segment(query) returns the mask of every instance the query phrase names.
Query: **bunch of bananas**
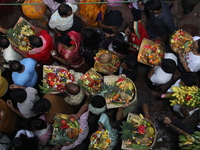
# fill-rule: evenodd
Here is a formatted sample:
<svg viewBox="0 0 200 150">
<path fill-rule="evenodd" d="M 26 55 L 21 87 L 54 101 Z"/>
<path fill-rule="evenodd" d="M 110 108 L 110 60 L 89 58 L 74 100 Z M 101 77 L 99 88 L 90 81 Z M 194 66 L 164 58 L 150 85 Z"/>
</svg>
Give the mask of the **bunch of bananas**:
<svg viewBox="0 0 200 150">
<path fill-rule="evenodd" d="M 134 118 L 133 117 L 131 121 L 133 124 L 133 126 L 137 128 L 138 127 L 143 124 L 144 118 L 145 117 L 141 114 L 137 115 L 135 115 Z"/>
<path fill-rule="evenodd" d="M 53 72 L 51 68 L 43 67 L 43 72 L 48 73 L 52 73 Z"/>
<path fill-rule="evenodd" d="M 200 89 L 196 86 L 183 86 L 179 87 L 172 87 L 172 91 L 174 92 L 172 95 L 172 96 L 174 99 L 169 101 L 172 103 L 170 105 L 172 106 L 176 104 L 180 105 L 185 106 L 188 108 L 192 108 L 199 107 L 200 105 Z"/>
<path fill-rule="evenodd" d="M 200 132 L 196 131 L 195 130 L 194 134 L 190 135 L 192 136 L 188 136 L 180 135 L 179 138 L 179 148 L 180 146 L 182 150 L 186 149 L 189 150 L 199 150 L 200 148 Z"/>
</svg>

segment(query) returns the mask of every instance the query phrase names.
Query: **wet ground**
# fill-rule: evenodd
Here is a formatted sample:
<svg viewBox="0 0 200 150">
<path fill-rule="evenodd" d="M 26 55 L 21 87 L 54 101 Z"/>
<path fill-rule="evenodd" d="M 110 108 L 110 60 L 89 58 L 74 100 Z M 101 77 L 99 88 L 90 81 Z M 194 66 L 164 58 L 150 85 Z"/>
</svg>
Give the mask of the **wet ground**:
<svg viewBox="0 0 200 150">
<path fill-rule="evenodd" d="M 147 75 L 150 67 L 139 63 L 139 69 L 138 76 L 135 82 L 138 92 L 138 99 L 139 103 L 138 112 L 142 111 L 141 110 L 141 105 L 143 102 L 147 103 L 150 107 L 150 112 L 156 127 L 158 131 L 157 139 L 156 143 L 152 149 L 155 150 L 178 150 L 177 143 L 177 134 L 166 127 L 162 122 L 164 116 L 168 116 L 177 120 L 183 123 L 188 127 L 193 130 L 196 124 L 200 117 L 199 116 L 200 112 L 196 111 L 193 115 L 188 118 L 181 118 L 177 117 L 177 116 L 169 105 L 169 101 L 161 99 L 160 95 L 166 91 L 170 86 L 175 81 L 181 76 L 181 73 L 177 70 L 173 76 L 172 80 L 168 83 L 162 87 L 162 91 L 156 92 L 149 90 L 146 85 Z M 200 18 L 198 18 L 193 14 L 199 11 L 200 5 L 199 3 L 195 8 L 194 11 L 189 14 L 189 17 L 184 18 L 177 18 L 176 15 L 181 13 L 182 9 L 180 4 L 175 1 L 171 12 L 175 15 L 174 19 L 179 28 L 183 28 L 187 31 L 193 35 L 199 35 L 199 28 Z M 21 6 L 14 6 L 10 9 L 10 13 L 0 13 L 0 25 L 5 28 L 12 28 L 18 20 L 19 16 L 23 16 L 25 18 L 29 21 L 34 25 L 42 28 L 49 29 L 39 22 L 35 20 L 30 20 L 24 16 L 21 10 Z M 199 84 L 199 73 L 194 73 L 195 76 Z M 3 9 L 2 5 L 0 9 Z M 118 147 L 117 149 L 122 149 Z"/>
</svg>

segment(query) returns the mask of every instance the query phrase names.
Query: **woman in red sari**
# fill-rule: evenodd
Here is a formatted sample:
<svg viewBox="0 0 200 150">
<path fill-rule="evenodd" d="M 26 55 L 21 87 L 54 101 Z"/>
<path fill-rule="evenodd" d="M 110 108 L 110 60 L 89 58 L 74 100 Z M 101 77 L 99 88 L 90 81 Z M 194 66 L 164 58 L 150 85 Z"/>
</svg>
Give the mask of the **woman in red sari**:
<svg viewBox="0 0 200 150">
<path fill-rule="evenodd" d="M 71 31 L 66 34 L 64 34 L 58 37 L 59 42 L 58 45 L 58 54 L 55 50 L 51 53 L 53 57 L 54 58 L 59 61 L 65 65 L 70 68 L 78 68 L 84 64 L 85 63 L 85 59 L 79 54 L 81 39 L 82 41 L 82 37 L 80 33 L 73 31 Z"/>
<path fill-rule="evenodd" d="M 140 45 L 143 39 L 145 38 L 149 39 L 149 37 L 146 31 L 146 30 L 143 25 L 139 22 L 138 21 L 134 21 L 134 22 L 130 24 L 128 28 L 125 30 L 125 34 L 129 36 L 129 44 L 131 45 L 131 49 L 138 51 L 140 47 Z"/>
</svg>

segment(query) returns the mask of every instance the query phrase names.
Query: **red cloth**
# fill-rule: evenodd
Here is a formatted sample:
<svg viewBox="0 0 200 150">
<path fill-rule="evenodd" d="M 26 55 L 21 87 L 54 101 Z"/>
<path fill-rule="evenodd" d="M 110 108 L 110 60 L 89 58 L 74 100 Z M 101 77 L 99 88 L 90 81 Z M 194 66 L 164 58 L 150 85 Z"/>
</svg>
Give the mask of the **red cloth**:
<svg viewBox="0 0 200 150">
<path fill-rule="evenodd" d="M 34 54 L 29 54 L 25 57 L 30 58 L 32 58 L 37 61 L 42 63 L 43 64 L 49 65 L 53 63 L 54 61 L 54 60 L 51 55 L 50 52 L 50 51 L 54 49 L 54 46 L 53 39 L 49 33 L 45 30 L 41 30 L 39 34 L 39 36 L 42 35 L 46 41 L 46 47 L 44 47 L 44 48 L 41 52 Z"/>
<path fill-rule="evenodd" d="M 145 38 L 149 39 L 149 37 L 146 31 L 146 30 L 143 25 L 139 22 L 137 22 L 137 26 L 138 27 L 134 26 L 134 33 L 131 33 L 130 37 L 129 35 L 129 41 L 132 46 L 138 50 L 139 50 L 140 45 L 144 37 Z M 136 33 L 138 30 L 139 35 L 139 37 Z"/>
</svg>

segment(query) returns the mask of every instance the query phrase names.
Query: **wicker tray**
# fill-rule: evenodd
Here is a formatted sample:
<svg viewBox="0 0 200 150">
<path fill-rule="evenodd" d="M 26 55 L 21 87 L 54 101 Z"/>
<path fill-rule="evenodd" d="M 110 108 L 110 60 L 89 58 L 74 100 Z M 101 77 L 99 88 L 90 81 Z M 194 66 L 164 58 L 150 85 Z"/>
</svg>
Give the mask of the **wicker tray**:
<svg viewBox="0 0 200 150">
<path fill-rule="evenodd" d="M 137 62 L 143 63 L 143 64 L 152 66 L 152 65 L 156 66 L 154 65 L 159 65 L 161 61 L 164 56 L 163 45 L 161 46 L 154 42 L 148 39 L 144 38 L 140 46 L 140 47 L 137 60 L 139 61 Z M 149 46 L 152 46 L 155 45 L 160 48 L 159 49 L 159 50 L 152 51 L 149 47 L 149 49 L 144 47 L 147 46 L 145 47 Z M 145 51 L 151 51 L 151 55 L 147 54 L 149 53 Z M 152 61 L 152 63 L 147 62 L 150 61 L 151 58 L 153 62 L 154 61 L 154 64 Z"/>
<path fill-rule="evenodd" d="M 125 104 L 125 102 L 120 103 L 120 102 L 118 103 L 114 102 L 113 104 L 112 100 L 111 100 L 108 98 L 107 97 L 105 94 L 104 96 L 106 100 L 106 104 L 108 109 L 114 108 L 118 108 L 124 106 Z M 133 94 L 131 98 L 130 98 L 128 103 L 131 104 L 137 100 L 137 92 L 135 84 L 131 81 L 133 80 L 128 79 L 130 78 L 125 77 L 125 80 L 131 83 L 133 87 L 133 91 L 132 89 Z M 120 76 L 111 75 L 109 76 L 104 76 L 104 84 L 111 85 L 117 81 L 120 77 Z M 108 94 L 110 94 L 109 92 Z"/>
<path fill-rule="evenodd" d="M 78 79 L 78 84 L 85 90 L 87 91 L 93 95 L 98 94 L 100 92 L 103 81 L 102 82 L 103 78 L 103 77 L 92 68 L 86 72 L 80 79 L 79 81 Z"/>
<path fill-rule="evenodd" d="M 143 119 L 147 121 L 150 123 L 151 123 L 151 124 L 155 131 L 154 140 L 152 144 L 151 143 L 151 147 L 150 145 L 149 148 L 145 150 L 149 150 L 155 145 L 157 138 L 157 134 L 158 134 L 156 129 L 154 125 L 151 121 L 146 118 Z M 142 150 L 140 149 L 135 149 L 131 148 L 131 147 L 128 143 L 128 141 L 122 141 L 122 144 L 121 149 L 126 150 Z M 127 119 L 128 121 L 128 118 L 134 118 L 134 117 L 136 114 L 129 113 Z"/>
<path fill-rule="evenodd" d="M 188 32 L 181 29 L 178 30 L 173 33 L 172 34 L 169 41 L 171 49 L 176 53 L 180 53 L 189 52 L 191 51 L 191 47 L 193 42 L 193 38 L 192 37 Z M 179 34 L 184 34 L 182 35 Z"/>
</svg>

